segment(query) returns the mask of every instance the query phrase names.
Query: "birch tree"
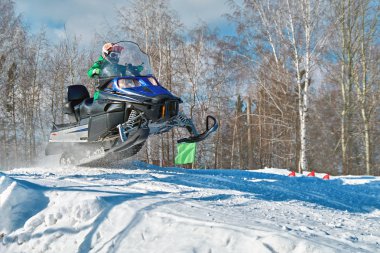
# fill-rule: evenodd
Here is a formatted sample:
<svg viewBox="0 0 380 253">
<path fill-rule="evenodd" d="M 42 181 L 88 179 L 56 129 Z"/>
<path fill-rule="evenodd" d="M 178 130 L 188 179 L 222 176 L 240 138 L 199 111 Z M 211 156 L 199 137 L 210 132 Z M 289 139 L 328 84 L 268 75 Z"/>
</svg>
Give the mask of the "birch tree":
<svg viewBox="0 0 380 253">
<path fill-rule="evenodd" d="M 363 135 L 365 154 L 365 167 L 367 176 L 372 174 L 372 147 L 371 140 L 372 132 L 370 128 L 371 119 L 376 108 L 376 104 L 373 103 L 375 97 L 373 95 L 379 87 L 375 87 L 376 83 L 378 84 L 379 79 L 376 79 L 377 75 L 374 71 L 370 71 L 371 65 L 379 65 L 378 59 L 374 59 L 371 55 L 375 55 L 374 44 L 375 46 L 377 27 L 377 14 L 370 11 L 370 7 L 371 1 L 361 1 L 358 10 L 359 14 L 358 33 L 359 37 L 358 40 L 358 55 L 359 53 L 358 61 L 355 67 L 354 74 L 354 81 L 358 103 L 360 108 L 360 112 L 363 128 Z"/>
<path fill-rule="evenodd" d="M 378 32 L 377 20 L 379 5 L 372 1 L 358 1 L 354 0 L 342 1 L 334 1 L 333 17 L 339 17 L 338 22 L 335 27 L 339 28 L 334 41 L 338 42 L 329 50 L 338 62 L 339 72 L 339 78 L 337 78 L 341 92 L 342 101 L 341 114 L 341 145 L 343 174 L 354 173 L 354 162 L 360 154 L 355 154 L 354 148 L 364 151 L 364 166 L 367 174 L 371 174 L 373 146 L 371 142 L 373 132 L 371 126 L 378 104 L 375 104 L 378 78 L 373 66 L 379 65 L 376 56 L 376 32 Z M 361 119 L 361 124 L 355 124 L 357 116 Z M 359 130 L 362 141 L 356 139 Z M 355 168 L 361 165 L 355 164 Z M 335 62 L 331 63 L 334 67 Z"/>
<path fill-rule="evenodd" d="M 316 0 L 297 0 L 275 1 L 245 1 L 241 10 L 241 18 L 243 18 L 243 23 L 251 24 L 256 21 L 259 24 L 253 24 L 256 29 L 260 34 L 264 45 L 260 48 L 256 48 L 256 50 L 271 51 L 271 58 L 276 66 L 282 66 L 287 69 L 289 73 L 294 73 L 295 90 L 297 90 L 298 98 L 299 129 L 298 133 L 300 142 L 299 154 L 299 171 L 307 170 L 308 166 L 308 161 L 309 139 L 307 131 L 308 126 L 310 91 L 310 82 L 321 48 L 325 45 L 326 39 L 322 25 L 319 21 L 323 20 L 324 8 L 322 1 Z M 251 41 L 257 37 L 258 32 L 251 32 L 252 36 Z M 248 25 L 242 24 L 242 29 Z"/>
<path fill-rule="evenodd" d="M 14 10 L 14 2 L 9 0 L 0 0 L 0 56 L 0 92 L 5 95 L 0 97 L 0 137 L 1 141 L 0 154 L 0 166 L 12 166 L 16 164 L 15 158 L 19 147 L 17 138 L 18 138 L 17 130 L 18 128 L 18 111 L 19 107 L 17 99 L 18 84 L 22 70 L 22 58 L 20 53 L 24 50 L 26 39 L 26 31 L 21 21 L 21 16 L 16 14 Z"/>
</svg>

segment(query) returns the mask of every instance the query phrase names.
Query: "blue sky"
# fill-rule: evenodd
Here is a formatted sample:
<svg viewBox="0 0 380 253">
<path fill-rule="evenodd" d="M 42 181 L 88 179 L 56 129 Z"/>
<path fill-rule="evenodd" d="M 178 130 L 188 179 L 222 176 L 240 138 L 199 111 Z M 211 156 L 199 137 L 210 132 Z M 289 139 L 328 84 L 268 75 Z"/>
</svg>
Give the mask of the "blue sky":
<svg viewBox="0 0 380 253">
<path fill-rule="evenodd" d="M 114 10 L 119 7 L 128 5 L 128 0 L 68 0 L 15 0 L 16 6 L 16 12 L 22 14 L 25 21 L 33 33 L 37 32 L 44 26 L 46 29 L 48 38 L 54 41 L 64 36 L 64 25 L 68 34 L 75 34 L 81 38 L 82 43 L 87 43 L 92 39 L 95 32 L 103 33 L 106 28 L 105 22 L 113 23 L 112 19 Z M 170 7 L 178 13 L 182 22 L 189 28 L 193 27 L 203 21 L 207 23 L 212 27 L 218 26 L 223 34 L 231 34 L 233 30 L 226 20 L 222 15 L 228 11 L 228 6 L 224 0 L 170 0 Z"/>
</svg>

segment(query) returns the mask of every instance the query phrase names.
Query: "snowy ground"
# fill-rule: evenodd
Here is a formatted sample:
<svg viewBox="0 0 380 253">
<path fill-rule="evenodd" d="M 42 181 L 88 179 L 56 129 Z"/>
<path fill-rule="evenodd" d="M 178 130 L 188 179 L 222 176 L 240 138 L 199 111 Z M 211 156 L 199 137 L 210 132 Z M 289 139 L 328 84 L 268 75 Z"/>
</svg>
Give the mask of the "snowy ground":
<svg viewBox="0 0 380 253">
<path fill-rule="evenodd" d="M 240 252 L 380 252 L 380 177 L 332 177 L 329 181 L 320 179 L 323 175 L 312 178 L 299 175 L 295 178 L 287 177 L 288 171 L 272 169 L 257 171 L 219 170 L 187 170 L 175 168 L 164 168 L 133 162 L 111 168 L 90 168 L 80 167 L 58 168 L 23 168 L 0 173 L 0 243 L 0 252 L 81 252 L 197 252 L 201 253 Z"/>
</svg>

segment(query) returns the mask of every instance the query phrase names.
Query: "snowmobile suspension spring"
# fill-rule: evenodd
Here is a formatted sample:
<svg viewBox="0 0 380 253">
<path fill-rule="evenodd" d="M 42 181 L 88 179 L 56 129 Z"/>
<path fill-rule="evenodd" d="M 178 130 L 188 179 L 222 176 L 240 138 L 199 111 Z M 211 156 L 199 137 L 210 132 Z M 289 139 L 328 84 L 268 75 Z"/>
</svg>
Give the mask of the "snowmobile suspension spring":
<svg viewBox="0 0 380 253">
<path fill-rule="evenodd" d="M 137 111 L 133 110 L 132 110 L 125 125 L 127 129 L 132 129 L 134 126 L 135 128 L 136 120 L 141 116 L 137 114 Z"/>
</svg>

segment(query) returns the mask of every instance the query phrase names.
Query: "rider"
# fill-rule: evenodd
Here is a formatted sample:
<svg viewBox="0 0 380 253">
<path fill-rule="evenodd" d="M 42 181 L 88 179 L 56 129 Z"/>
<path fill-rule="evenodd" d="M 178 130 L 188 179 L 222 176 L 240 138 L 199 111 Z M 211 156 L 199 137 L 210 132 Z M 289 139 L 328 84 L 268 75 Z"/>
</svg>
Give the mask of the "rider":
<svg viewBox="0 0 380 253">
<path fill-rule="evenodd" d="M 109 43 L 105 43 L 102 48 L 102 54 L 98 59 L 92 66 L 88 71 L 87 73 L 90 78 L 95 78 L 95 77 L 100 75 L 103 65 L 108 62 L 108 63 L 117 64 L 119 60 L 120 54 L 123 49 L 123 47 Z"/>
<path fill-rule="evenodd" d="M 118 64 L 119 59 L 121 51 L 123 50 L 123 47 L 116 45 L 113 44 L 108 42 L 103 45 L 102 50 L 102 54 L 98 59 L 92 66 L 88 71 L 87 73 L 90 78 L 98 78 L 101 74 L 102 69 L 106 63 L 114 64 Z M 94 100 L 98 99 L 99 94 L 99 90 L 96 90 L 94 94 Z"/>
<path fill-rule="evenodd" d="M 102 74 L 102 70 L 106 65 L 111 64 L 117 65 L 119 63 L 120 55 L 121 51 L 125 48 L 116 44 L 110 43 L 108 42 L 103 45 L 102 50 L 102 54 L 98 59 L 92 66 L 88 71 L 87 73 L 90 78 L 99 78 Z M 138 66 L 134 66 L 130 64 L 128 64 L 128 70 L 129 68 L 136 71 L 138 72 L 136 73 L 140 73 L 143 69 L 142 65 Z M 99 94 L 99 90 L 96 90 L 94 94 L 94 100 L 98 99 Z"/>
</svg>

